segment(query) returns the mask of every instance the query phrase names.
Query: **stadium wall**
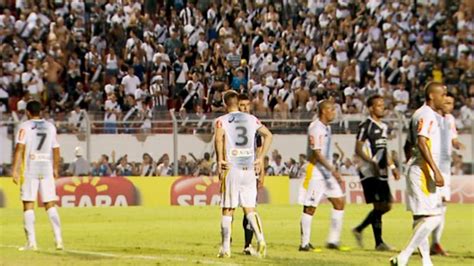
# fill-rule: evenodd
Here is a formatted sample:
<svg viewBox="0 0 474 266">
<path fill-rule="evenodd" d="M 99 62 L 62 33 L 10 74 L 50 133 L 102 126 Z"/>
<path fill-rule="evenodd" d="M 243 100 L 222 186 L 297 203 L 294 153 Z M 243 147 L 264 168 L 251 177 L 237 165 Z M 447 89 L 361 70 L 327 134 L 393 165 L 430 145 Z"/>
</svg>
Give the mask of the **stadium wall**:
<svg viewBox="0 0 474 266">
<path fill-rule="evenodd" d="M 220 201 L 220 183 L 217 177 L 209 177 L 205 176 L 191 177 L 181 176 L 177 177 L 65 177 L 56 181 L 56 188 L 58 196 L 58 205 L 62 207 L 117 207 L 140 206 L 156 207 L 173 205 L 178 206 L 193 206 L 218 205 Z M 259 204 L 297 204 L 302 180 L 291 180 L 285 176 L 265 178 L 265 188 L 259 189 L 258 200 Z M 452 176 L 452 203 L 474 203 L 474 176 Z M 11 178 L 0 178 L 0 207 L 9 208 L 21 208 L 19 187 L 12 182 Z M 346 176 L 344 184 L 346 199 L 348 203 L 359 204 L 365 203 L 362 188 L 357 177 Z M 395 203 L 405 202 L 405 180 L 390 182 Z M 38 206 L 42 205 L 39 197 Z"/>
<path fill-rule="evenodd" d="M 164 153 L 168 153 L 171 157 L 173 154 L 173 134 L 158 134 L 149 136 L 144 140 L 139 140 L 135 135 L 125 134 L 115 135 L 97 134 L 91 136 L 90 154 L 93 161 L 98 160 L 101 154 L 106 154 L 110 155 L 113 150 L 115 150 L 117 157 L 127 154 L 129 161 L 134 161 L 141 162 L 143 153 L 148 152 L 153 158 L 157 159 Z M 306 135 L 274 135 L 274 140 L 272 145 L 272 149 L 277 149 L 285 160 L 292 158 L 297 159 L 300 153 L 306 153 L 307 138 Z M 213 143 L 204 141 L 197 135 L 186 135 L 178 134 L 178 155 L 186 155 L 191 152 L 200 157 L 205 152 L 211 152 L 213 149 Z M 85 141 L 79 141 L 76 135 L 70 134 L 60 134 L 58 140 L 62 149 L 62 155 L 67 163 L 74 160 L 74 150 L 76 146 L 81 146 L 85 152 L 87 149 L 87 145 Z M 337 141 L 347 156 L 354 154 L 355 142 L 355 135 L 349 134 L 345 135 L 334 135 L 333 146 Z M 10 163 L 12 156 L 12 140 L 8 138 L 6 134 L 0 134 L 0 163 Z M 460 135 L 460 141 L 466 145 L 466 149 L 460 152 L 463 156 L 465 162 L 470 162 L 474 161 L 473 155 L 474 145 L 469 134 Z M 399 143 L 398 138 L 389 141 L 388 146 L 390 150 L 399 150 Z M 401 136 L 403 144 L 406 138 L 405 134 Z M 337 151 L 334 146 L 332 150 Z"/>
</svg>

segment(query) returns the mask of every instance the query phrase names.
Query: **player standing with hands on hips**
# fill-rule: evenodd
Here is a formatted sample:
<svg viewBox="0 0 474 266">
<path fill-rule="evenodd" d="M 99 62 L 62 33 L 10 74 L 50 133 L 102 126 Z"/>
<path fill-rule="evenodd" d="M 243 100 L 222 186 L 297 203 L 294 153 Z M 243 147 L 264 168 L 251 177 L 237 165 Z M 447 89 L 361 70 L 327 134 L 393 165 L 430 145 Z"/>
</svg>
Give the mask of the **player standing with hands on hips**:
<svg viewBox="0 0 474 266">
<path fill-rule="evenodd" d="M 411 211 L 413 215 L 413 225 L 414 231 L 411 239 L 407 246 L 396 256 L 390 259 L 391 265 L 407 265 L 409 258 L 416 249 L 419 249 L 422 259 L 423 266 L 433 265 L 430 257 L 429 236 L 432 232 L 441 222 L 441 199 L 438 188 L 444 186 L 444 178 L 439 168 L 441 156 L 441 143 L 446 140 L 441 139 L 441 133 L 443 125 L 443 117 L 439 114 L 442 110 L 444 104 L 446 93 L 446 88 L 443 84 L 436 82 L 430 82 L 425 87 L 425 97 L 426 101 L 424 105 L 415 111 L 410 122 L 410 129 L 407 142 L 413 147 L 413 155 L 410 149 L 406 147 L 407 158 L 410 158 L 407 179 L 407 209 Z"/>
<path fill-rule="evenodd" d="M 255 116 L 240 112 L 238 106 L 238 94 L 233 91 L 229 91 L 224 96 L 224 101 L 228 114 L 222 116 L 216 119 L 215 128 L 215 147 L 217 158 L 219 179 L 221 180 L 221 205 L 222 209 L 221 226 L 221 232 L 222 242 L 218 257 L 227 258 L 231 256 L 230 242 L 232 218 L 235 208 L 242 207 L 247 219 L 251 226 L 257 240 L 257 252 L 260 257 L 265 257 L 266 253 L 266 247 L 261 220 L 255 210 L 257 193 L 257 184 L 256 173 L 260 172 L 263 159 L 270 147 L 272 139 L 272 134 Z M 255 154 L 255 136 L 257 132 L 263 137 L 263 146 L 261 152 Z"/>
<path fill-rule="evenodd" d="M 63 243 L 61 233 L 61 225 L 59 215 L 55 206 L 55 202 L 57 199 L 56 192 L 55 181 L 59 176 L 60 152 L 56 129 L 54 125 L 40 117 L 41 109 L 41 104 L 37 101 L 29 101 L 26 106 L 27 116 L 29 120 L 22 123 L 18 132 L 16 139 L 16 144 L 12 172 L 14 184 L 20 184 L 21 188 L 20 192 L 23 203 L 24 215 L 24 227 L 27 239 L 27 244 L 19 250 L 37 250 L 37 246 L 34 226 L 35 222 L 34 205 L 39 191 L 53 229 L 57 250 L 63 250 Z"/>
<path fill-rule="evenodd" d="M 375 242 L 375 249 L 379 251 L 387 251 L 393 249 L 382 240 L 382 215 L 390 211 L 391 207 L 392 197 L 388 181 L 388 173 L 390 168 L 395 180 L 399 180 L 400 176 L 398 171 L 394 163 L 387 150 L 387 146 L 388 126 L 380 120 L 384 117 L 385 105 L 383 97 L 379 95 L 373 95 L 368 98 L 367 103 L 367 107 L 369 111 L 369 117 L 359 125 L 359 131 L 357 136 L 355 153 L 362 159 L 363 163 L 359 170 L 360 178 L 364 193 L 365 199 L 367 204 L 373 204 L 373 209 L 367 216 L 362 223 L 353 229 L 352 231 L 360 247 L 363 248 L 362 232 L 368 225 L 372 225 Z"/>
</svg>

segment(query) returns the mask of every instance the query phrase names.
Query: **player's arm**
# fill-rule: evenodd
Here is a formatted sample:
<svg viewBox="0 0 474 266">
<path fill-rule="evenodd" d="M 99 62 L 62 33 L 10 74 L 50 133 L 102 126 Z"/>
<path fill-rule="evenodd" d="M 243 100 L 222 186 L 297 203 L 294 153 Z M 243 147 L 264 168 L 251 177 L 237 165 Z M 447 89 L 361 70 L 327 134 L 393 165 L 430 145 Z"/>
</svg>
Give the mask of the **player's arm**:
<svg viewBox="0 0 474 266">
<path fill-rule="evenodd" d="M 452 145 L 455 149 L 459 150 L 463 150 L 465 149 L 465 145 L 459 141 L 457 130 L 455 124 L 454 118 L 451 120 L 453 120 L 451 124 L 451 132 L 453 137 L 452 141 Z"/>
<path fill-rule="evenodd" d="M 344 151 L 343 151 L 339 145 L 338 141 L 337 143 L 336 141 L 335 145 L 337 149 L 341 155 L 339 161 L 342 162 L 343 162 L 345 155 Z"/>
<path fill-rule="evenodd" d="M 16 184 L 18 184 L 20 179 L 20 169 L 19 169 L 23 162 L 23 157 L 25 150 L 25 144 L 19 143 L 17 143 L 15 148 L 14 159 L 12 169 L 13 167 L 12 172 L 13 182 Z"/>
<path fill-rule="evenodd" d="M 413 155 L 412 152 L 413 144 L 411 142 L 409 137 L 407 137 L 407 139 L 403 148 L 404 148 L 405 158 L 406 156 L 406 162 L 408 162 Z"/>
<path fill-rule="evenodd" d="M 263 125 L 258 128 L 258 132 L 263 139 L 262 147 L 261 148 L 260 152 L 257 151 L 257 158 L 255 162 L 256 170 L 258 172 L 263 172 L 263 163 L 264 157 L 268 152 L 270 148 L 272 142 L 273 136 L 266 126 Z"/>
<path fill-rule="evenodd" d="M 215 130 L 215 146 L 217 166 L 217 172 L 220 179 L 222 178 L 223 169 L 226 165 L 225 159 L 224 156 L 224 130 L 222 127 L 222 122 L 218 120 L 216 121 Z"/>
<path fill-rule="evenodd" d="M 389 169 L 392 171 L 393 176 L 395 180 L 399 180 L 400 178 L 400 174 L 397 168 L 394 163 L 392 156 L 387 152 L 387 160 Z"/>
<path fill-rule="evenodd" d="M 60 148 L 59 144 L 57 140 L 57 132 L 55 127 L 53 126 L 52 134 L 53 134 L 52 138 L 53 142 L 52 144 L 53 154 L 53 175 L 55 179 L 59 178 L 60 158 Z"/>
<path fill-rule="evenodd" d="M 313 158 L 316 160 L 314 161 L 320 164 L 330 172 L 335 177 L 338 182 L 342 182 L 341 176 L 339 172 L 337 170 L 324 156 L 321 151 L 321 149 L 315 149 L 317 150 L 313 150 Z"/>
<path fill-rule="evenodd" d="M 424 160 L 428 163 L 429 167 L 433 170 L 435 176 L 434 177 L 435 183 L 436 181 L 436 186 L 442 187 L 444 184 L 444 180 L 440 171 L 438 167 L 435 163 L 433 159 L 427 142 L 428 142 L 428 138 L 424 136 L 420 135 L 417 140 L 418 140 L 418 144 L 417 146 Z"/>
<path fill-rule="evenodd" d="M 60 168 L 60 151 L 59 147 L 55 147 L 54 149 L 53 147 L 53 175 L 55 179 L 57 179 L 59 178 Z"/>
</svg>

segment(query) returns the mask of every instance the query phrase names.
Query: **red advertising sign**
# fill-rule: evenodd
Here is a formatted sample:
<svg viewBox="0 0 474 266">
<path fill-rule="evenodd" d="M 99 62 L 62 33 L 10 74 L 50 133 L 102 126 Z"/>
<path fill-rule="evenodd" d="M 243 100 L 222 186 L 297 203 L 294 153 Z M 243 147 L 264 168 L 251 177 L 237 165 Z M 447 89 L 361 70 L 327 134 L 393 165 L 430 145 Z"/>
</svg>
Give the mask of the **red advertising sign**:
<svg viewBox="0 0 474 266">
<path fill-rule="evenodd" d="M 102 206 L 106 207 L 111 206 L 132 206 L 139 205 L 139 194 L 132 182 L 125 178 L 121 177 L 67 177 L 65 178 L 61 178 L 56 181 L 56 189 L 58 197 L 58 205 L 64 207 L 81 207 Z M 38 200 L 39 204 L 41 204 L 42 200 Z"/>
<path fill-rule="evenodd" d="M 199 176 L 195 177 L 182 177 L 174 182 L 172 186 L 170 195 L 171 205 L 190 206 L 219 205 L 221 200 L 220 189 L 220 182 L 218 177 Z M 258 203 L 269 203 L 269 192 L 264 188 L 258 190 Z"/>
</svg>

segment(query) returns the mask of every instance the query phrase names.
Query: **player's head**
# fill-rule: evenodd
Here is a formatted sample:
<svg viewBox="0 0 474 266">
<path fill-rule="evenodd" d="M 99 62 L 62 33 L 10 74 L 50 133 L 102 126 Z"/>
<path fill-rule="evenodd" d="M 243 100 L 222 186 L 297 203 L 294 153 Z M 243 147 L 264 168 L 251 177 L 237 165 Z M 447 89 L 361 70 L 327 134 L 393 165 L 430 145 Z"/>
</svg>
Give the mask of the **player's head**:
<svg viewBox="0 0 474 266">
<path fill-rule="evenodd" d="M 250 113 L 250 100 L 247 94 L 240 94 L 238 97 L 238 101 L 239 111 L 241 112 Z"/>
<path fill-rule="evenodd" d="M 330 122 L 334 120 L 336 114 L 334 105 L 331 101 L 327 100 L 323 100 L 318 103 L 318 115 L 319 119 L 326 120 L 324 121 Z"/>
<path fill-rule="evenodd" d="M 444 98 L 444 102 L 443 106 L 442 111 L 444 115 L 452 113 L 453 109 L 454 109 L 454 105 L 455 97 L 452 93 L 448 92 Z"/>
<path fill-rule="evenodd" d="M 370 96 L 367 100 L 367 107 L 371 116 L 375 116 L 378 118 L 382 118 L 384 115 L 385 108 L 383 96 L 377 94 Z"/>
<path fill-rule="evenodd" d="M 238 109 L 238 93 L 232 90 L 228 91 L 224 94 L 224 103 L 227 109 Z"/>
<path fill-rule="evenodd" d="M 442 110 L 444 103 L 444 98 L 446 94 L 446 86 L 439 82 L 429 82 L 425 87 L 425 98 L 428 105 L 429 105 L 438 111 L 438 110 Z"/>
<path fill-rule="evenodd" d="M 28 118 L 39 117 L 41 112 L 41 104 L 39 101 L 33 100 L 34 101 L 29 101 L 26 106 L 26 109 Z"/>
</svg>

